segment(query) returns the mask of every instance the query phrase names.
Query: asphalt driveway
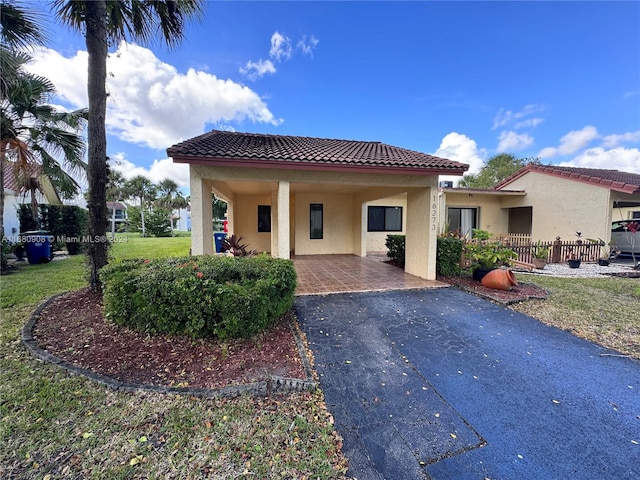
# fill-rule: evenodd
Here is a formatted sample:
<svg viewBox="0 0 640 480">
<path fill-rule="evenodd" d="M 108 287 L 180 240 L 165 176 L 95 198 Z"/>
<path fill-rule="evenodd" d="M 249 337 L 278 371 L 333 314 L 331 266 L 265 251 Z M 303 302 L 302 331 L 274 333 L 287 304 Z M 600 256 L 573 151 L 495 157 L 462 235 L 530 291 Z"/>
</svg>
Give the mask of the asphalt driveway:
<svg viewBox="0 0 640 480">
<path fill-rule="evenodd" d="M 384 479 L 580 479 L 640 479 L 640 361 L 610 355 L 615 353 L 495 304 L 452 288 L 433 290 L 412 290 L 296 297 L 295 311 L 315 357 L 315 364 L 328 407 L 334 417 L 336 428 L 345 440 L 343 450 L 352 465 L 348 474 L 361 480 Z"/>
</svg>

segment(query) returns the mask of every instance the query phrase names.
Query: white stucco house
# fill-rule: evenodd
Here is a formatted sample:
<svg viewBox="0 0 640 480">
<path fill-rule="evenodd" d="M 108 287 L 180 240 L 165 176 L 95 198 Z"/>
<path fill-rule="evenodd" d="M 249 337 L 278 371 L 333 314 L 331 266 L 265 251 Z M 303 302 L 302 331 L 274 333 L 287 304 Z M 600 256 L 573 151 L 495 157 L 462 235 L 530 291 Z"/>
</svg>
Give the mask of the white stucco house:
<svg viewBox="0 0 640 480">
<path fill-rule="evenodd" d="M 364 256 L 392 231 L 406 233 L 406 272 L 425 279 L 435 279 L 436 238 L 439 232 L 438 175 L 461 175 L 468 169 L 468 165 L 414 151 L 377 142 L 229 132 L 215 130 L 169 147 L 166 152 L 175 162 L 189 164 L 190 177 L 192 254 L 213 254 L 212 192 L 228 203 L 228 234 L 242 235 L 251 248 L 269 253 L 275 257 L 288 258 L 294 255 L 349 254 Z"/>
</svg>

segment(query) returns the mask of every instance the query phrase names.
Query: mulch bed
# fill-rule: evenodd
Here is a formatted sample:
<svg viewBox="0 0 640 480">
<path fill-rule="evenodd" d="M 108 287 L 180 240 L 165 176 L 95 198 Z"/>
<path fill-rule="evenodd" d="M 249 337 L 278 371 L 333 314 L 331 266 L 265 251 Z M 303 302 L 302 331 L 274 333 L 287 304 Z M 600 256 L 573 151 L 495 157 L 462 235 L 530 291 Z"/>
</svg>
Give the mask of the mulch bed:
<svg viewBox="0 0 640 480">
<path fill-rule="evenodd" d="M 306 379 L 305 372 L 290 325 L 290 318 L 284 316 L 270 329 L 249 340 L 221 342 L 210 339 L 200 339 L 163 335 L 151 335 L 116 326 L 106 321 L 103 315 L 101 297 L 87 288 L 62 295 L 49 304 L 40 315 L 33 332 L 34 338 L 42 349 L 70 363 L 125 383 L 178 387 L 213 388 L 262 381 L 272 376 L 300 379 Z"/>
<path fill-rule="evenodd" d="M 86 288 L 64 294 L 56 298 L 42 311 L 32 333 L 40 348 L 70 363 L 121 382 L 169 387 L 216 388 L 262 381 L 273 376 L 305 380 L 306 374 L 291 327 L 295 322 L 288 316 L 283 316 L 273 327 L 251 339 L 222 342 L 211 339 L 200 339 L 163 335 L 152 335 L 113 325 L 104 319 L 101 297 Z M 438 280 L 499 303 L 507 305 L 533 299 L 547 299 L 548 291 L 534 285 L 520 283 L 509 291 L 490 289 L 469 277 L 439 277 Z"/>
<path fill-rule="evenodd" d="M 533 299 L 546 299 L 549 295 L 548 291 L 535 285 L 526 283 L 519 283 L 510 290 L 502 290 L 492 289 L 484 286 L 479 282 L 470 277 L 460 276 L 462 277 L 439 277 L 438 280 L 449 284 L 473 294 L 486 298 L 504 305 L 508 305 L 522 302 Z"/>
</svg>

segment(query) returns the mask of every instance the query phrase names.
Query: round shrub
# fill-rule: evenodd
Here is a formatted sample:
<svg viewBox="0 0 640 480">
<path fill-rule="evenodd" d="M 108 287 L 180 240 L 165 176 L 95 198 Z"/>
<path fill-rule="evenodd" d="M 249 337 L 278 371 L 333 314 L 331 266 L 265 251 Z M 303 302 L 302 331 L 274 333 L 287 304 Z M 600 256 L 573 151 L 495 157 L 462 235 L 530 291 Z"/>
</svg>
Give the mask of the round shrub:
<svg viewBox="0 0 640 480">
<path fill-rule="evenodd" d="M 108 265 L 101 270 L 104 292 L 104 304 L 105 316 L 116 324 L 152 333 L 161 333 L 190 336 L 195 338 L 214 337 L 221 339 L 249 337 L 270 327 L 278 317 L 287 312 L 293 304 L 296 281 L 296 275 L 292 260 L 275 259 L 265 255 L 250 257 L 235 257 L 207 256 L 176 258 L 149 261 L 143 260 L 129 260 Z"/>
</svg>

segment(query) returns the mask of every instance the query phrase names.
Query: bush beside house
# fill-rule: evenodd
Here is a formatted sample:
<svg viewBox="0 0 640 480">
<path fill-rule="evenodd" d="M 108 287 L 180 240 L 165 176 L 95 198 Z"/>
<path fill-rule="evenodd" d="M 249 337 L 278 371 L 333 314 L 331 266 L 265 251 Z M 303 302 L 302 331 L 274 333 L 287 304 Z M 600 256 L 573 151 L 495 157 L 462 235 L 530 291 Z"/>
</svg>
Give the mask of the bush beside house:
<svg viewBox="0 0 640 480">
<path fill-rule="evenodd" d="M 53 249 L 59 249 L 65 247 L 70 255 L 74 255 L 80 253 L 82 244 L 81 240 L 87 233 L 88 215 L 88 211 L 77 206 L 65 205 L 49 205 L 47 204 L 39 205 L 39 214 L 37 218 L 34 218 L 31 206 L 22 204 L 18 207 L 18 215 L 20 223 L 20 231 L 23 235 L 26 231 L 41 230 L 46 231 L 54 237 Z M 70 241 L 62 241 L 67 239 Z"/>
<path fill-rule="evenodd" d="M 437 242 L 436 265 L 436 274 L 443 276 L 451 276 L 460 274 L 460 259 L 462 254 L 463 244 L 461 238 L 448 236 L 450 237 L 438 237 Z M 385 244 L 388 250 L 387 255 L 397 266 L 404 267 L 405 263 L 405 235 L 388 235 Z"/>
<path fill-rule="evenodd" d="M 108 265 L 100 271 L 104 289 L 104 304 L 105 316 L 116 324 L 152 333 L 188 335 L 194 338 L 213 337 L 223 340 L 231 338 L 248 338 L 268 328 L 293 306 L 296 277 L 293 261 L 261 256 L 239 258 L 215 256 L 187 257 L 149 261 L 143 260 L 129 260 Z"/>
<path fill-rule="evenodd" d="M 455 276 L 460 275 L 461 271 L 460 265 L 460 261 L 463 249 L 463 241 L 458 237 L 449 236 L 445 237 L 438 237 L 437 242 L 436 267 L 436 274 L 440 276 Z"/>
<path fill-rule="evenodd" d="M 388 250 L 387 255 L 398 267 L 404 268 L 405 264 L 405 243 L 406 239 L 405 235 L 387 235 L 386 239 L 385 244 Z"/>
</svg>

